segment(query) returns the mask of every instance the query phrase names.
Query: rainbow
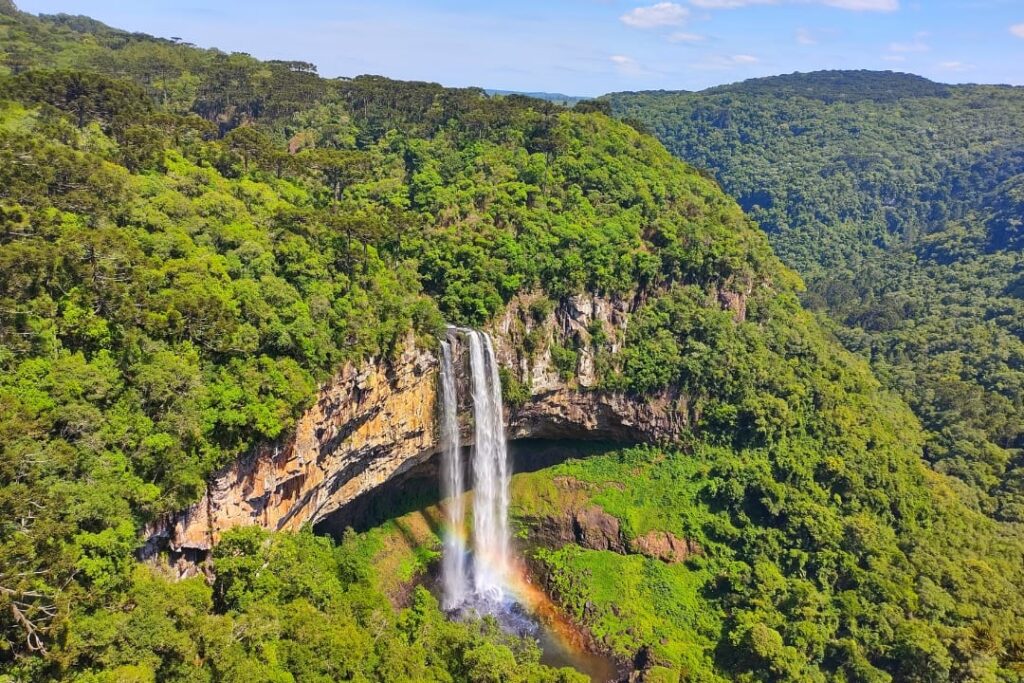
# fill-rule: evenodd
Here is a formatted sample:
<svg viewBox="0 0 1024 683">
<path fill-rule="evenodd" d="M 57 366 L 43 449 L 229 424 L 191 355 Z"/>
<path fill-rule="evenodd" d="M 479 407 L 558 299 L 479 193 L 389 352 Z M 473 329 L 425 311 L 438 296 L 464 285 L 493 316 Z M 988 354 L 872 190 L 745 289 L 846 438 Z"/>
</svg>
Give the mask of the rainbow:
<svg viewBox="0 0 1024 683">
<path fill-rule="evenodd" d="M 531 581 L 528 568 L 520 556 L 516 554 L 513 559 L 512 565 L 506 575 L 509 589 L 519 603 L 552 633 L 562 647 L 569 651 L 583 653 L 591 649 L 586 635 L 566 616 L 564 612 L 548 595 L 545 591 Z"/>
<path fill-rule="evenodd" d="M 545 591 L 531 580 L 530 573 L 525 561 L 519 553 L 513 552 L 507 562 L 496 556 L 474 552 L 470 545 L 466 528 L 457 528 L 445 523 L 441 531 L 449 535 L 462 555 L 472 554 L 475 570 L 483 570 L 498 578 L 505 590 L 506 598 L 521 605 L 529 615 L 546 629 L 564 650 L 576 653 L 589 653 L 591 649 L 588 637 L 567 617 L 562 609 L 549 597 Z"/>
</svg>

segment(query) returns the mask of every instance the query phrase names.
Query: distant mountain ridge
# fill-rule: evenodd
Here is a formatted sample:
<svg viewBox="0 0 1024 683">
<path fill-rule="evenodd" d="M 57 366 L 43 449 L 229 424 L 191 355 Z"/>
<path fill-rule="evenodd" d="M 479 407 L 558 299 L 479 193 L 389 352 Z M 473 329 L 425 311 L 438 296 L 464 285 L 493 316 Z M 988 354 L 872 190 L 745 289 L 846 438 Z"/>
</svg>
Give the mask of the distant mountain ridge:
<svg viewBox="0 0 1024 683">
<path fill-rule="evenodd" d="M 802 96 L 827 102 L 864 100 L 885 101 L 910 97 L 945 97 L 949 95 L 951 86 L 935 82 L 918 75 L 894 71 L 846 70 L 824 70 L 804 73 L 800 72 L 746 80 L 739 83 L 718 86 L 707 89 L 704 93 L 737 92 L 785 97 Z"/>
<path fill-rule="evenodd" d="M 733 83 L 714 86 L 699 91 L 667 90 L 629 91 L 609 93 L 601 98 L 631 95 L 662 96 L 695 95 L 709 95 L 719 93 L 738 93 L 766 95 L 780 98 L 798 96 L 829 102 L 866 100 L 883 101 L 909 97 L 946 97 L 954 86 L 935 82 L 915 74 L 890 71 L 855 70 L 820 70 L 808 72 L 797 72 L 749 79 Z"/>
<path fill-rule="evenodd" d="M 958 90 L 982 87 L 1013 89 L 1024 89 L 1024 86 L 976 83 L 949 84 L 937 82 L 916 74 L 906 72 L 865 70 L 820 70 L 759 77 L 710 87 L 696 91 L 680 89 L 662 89 L 610 92 L 597 99 L 612 100 L 631 96 L 670 97 L 690 95 L 704 96 L 723 93 L 761 95 L 781 98 L 797 96 L 827 102 L 869 100 L 879 102 L 920 97 L 946 97 Z"/>
<path fill-rule="evenodd" d="M 618 117 L 638 120 L 680 158 L 709 170 L 767 232 L 778 254 L 809 282 L 808 304 L 824 308 L 844 326 L 840 331 L 847 346 L 874 360 L 876 371 L 907 398 L 929 430 L 928 456 L 939 470 L 953 472 L 982 491 L 981 507 L 1004 520 L 1024 520 L 1024 298 L 1020 274 L 1024 270 L 1022 189 L 1024 181 L 1024 87 L 939 83 L 911 74 L 863 71 L 823 71 L 755 79 L 695 92 L 616 93 L 604 97 Z"/>
<path fill-rule="evenodd" d="M 586 97 L 539 91 L 530 92 L 522 91 L 494 89 L 484 89 L 485 93 L 491 96 L 520 95 L 536 99 L 540 99 L 560 104 L 564 106 L 572 106 L 576 103 L 583 100 L 590 99 Z"/>
</svg>

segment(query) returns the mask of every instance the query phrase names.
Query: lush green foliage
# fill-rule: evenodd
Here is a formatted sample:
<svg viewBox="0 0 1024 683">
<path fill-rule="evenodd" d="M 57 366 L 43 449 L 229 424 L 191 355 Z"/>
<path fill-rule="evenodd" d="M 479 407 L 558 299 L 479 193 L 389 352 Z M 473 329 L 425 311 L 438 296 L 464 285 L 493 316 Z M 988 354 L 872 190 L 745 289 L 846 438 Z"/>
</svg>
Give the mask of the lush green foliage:
<svg viewBox="0 0 1024 683">
<path fill-rule="evenodd" d="M 921 237 L 984 207 L 1001 184 L 1024 171 L 1024 152 L 1020 150 L 1019 131 L 1024 123 L 1024 89 L 998 86 L 945 86 L 907 75 L 866 72 L 825 72 L 755 80 L 696 93 L 624 93 L 607 96 L 615 114 L 641 119 L 674 154 L 702 168 L 712 169 L 723 185 L 770 235 L 780 256 L 807 276 L 817 276 L 823 269 L 852 268 L 884 246 L 915 245 Z"/>
<path fill-rule="evenodd" d="M 538 551 L 555 594 L 609 647 L 623 656 L 646 644 L 661 665 L 688 672 L 692 679 L 779 680 L 1018 680 L 1023 669 L 1024 604 L 1019 597 L 1024 541 L 1018 528 L 993 522 L 960 501 L 946 480 L 923 472 L 915 456 L 922 435 L 910 411 L 880 388 L 861 363 L 835 349 L 812 316 L 800 310 L 794 293 L 759 291 L 746 301 L 746 319 L 707 304 L 714 292 L 682 285 L 649 300 L 632 318 L 620 353 L 604 355 L 606 385 L 647 392 L 682 392 L 688 419 L 698 434 L 677 453 L 644 448 L 590 459 L 521 477 L 513 493 L 521 518 L 560 514 L 569 505 L 597 504 L 616 517 L 630 539 L 656 529 L 697 541 L 706 552 L 683 567 L 663 567 L 659 561 L 570 548 Z M 556 486 L 562 477 L 584 482 L 584 486 Z"/>
<path fill-rule="evenodd" d="M 412 594 L 409 607 L 396 612 L 386 597 L 373 586 L 374 567 L 362 541 L 353 537 L 338 545 L 309 533 L 269 535 L 255 527 L 228 533 L 214 552 L 213 570 L 217 578 L 211 588 L 203 577 L 174 582 L 143 566 L 129 567 L 124 590 L 116 593 L 108 609 L 98 610 L 73 622 L 64 637 L 57 667 L 73 666 L 78 681 L 341 681 L 462 681 L 578 683 L 578 675 L 568 670 L 556 671 L 540 665 L 536 643 L 506 635 L 493 622 L 453 623 L 441 612 L 435 599 L 422 587 Z"/>
<path fill-rule="evenodd" d="M 971 485 L 980 508 L 1000 519 L 1024 521 L 1021 504 L 1024 453 L 1024 292 L 1021 288 L 1024 155 L 1019 133 L 1024 126 L 1024 90 L 1017 87 L 939 85 L 911 75 L 870 72 L 823 72 L 754 80 L 697 93 L 621 93 L 607 98 L 617 114 L 642 120 L 677 156 L 711 170 L 767 232 L 778 254 L 809 281 L 805 304 L 828 311 L 841 325 L 836 331 L 846 345 L 871 359 L 877 373 L 912 405 L 929 432 L 925 455 L 942 471 L 953 473 Z"/>
<path fill-rule="evenodd" d="M 481 324 L 517 292 L 540 289 L 554 299 L 585 290 L 626 293 L 682 282 L 714 288 L 766 279 L 777 265 L 760 235 L 713 183 L 672 159 L 655 141 L 603 116 L 568 113 L 544 102 L 368 77 L 327 83 L 305 65 L 262 62 L 114 31 L 87 19 L 3 14 L 0 23 L 7 75 L 0 78 L 0 458 L 3 486 L 0 492 L 0 658 L 8 662 L 47 648 L 54 670 L 71 674 L 107 664 L 69 646 L 63 635 L 117 605 L 136 605 L 130 597 L 147 579 L 131 570 L 141 526 L 196 499 L 212 471 L 263 442 L 282 437 L 315 393 L 316 385 L 343 363 L 391 355 L 408 343 L 433 344 L 443 320 Z M 216 601 L 218 615 L 243 607 Z"/>
<path fill-rule="evenodd" d="M 657 530 L 697 541 L 706 551 L 683 568 L 640 557 L 569 547 L 537 551 L 551 588 L 572 613 L 620 657 L 651 647 L 659 664 L 696 680 L 877 681 L 1019 680 L 1024 673 L 1024 603 L 1019 599 L 1024 580 L 1024 538 L 1018 525 L 996 523 L 964 503 L 950 480 L 924 471 L 916 457 L 924 435 L 905 405 L 879 387 L 862 363 L 836 349 L 813 316 L 801 310 L 794 292 L 757 288 L 744 300 L 743 315 L 714 305 L 718 291 L 684 284 L 654 295 L 633 315 L 618 353 L 598 349 L 604 387 L 683 396 L 682 411 L 697 435 L 678 452 L 638 449 L 572 463 L 519 478 L 513 496 L 522 519 L 564 514 L 566 507 L 595 503 L 617 518 L 629 539 Z M 557 485 L 564 477 L 584 485 Z"/>
<path fill-rule="evenodd" d="M 674 672 L 669 680 L 737 681 L 1017 681 L 1024 673 L 1024 607 L 1018 598 L 1022 577 L 1022 541 L 977 512 L 970 511 L 940 482 L 941 497 L 924 505 L 931 511 L 914 522 L 894 523 L 883 502 L 912 499 L 921 486 L 911 472 L 891 473 L 884 482 L 857 481 L 866 464 L 794 441 L 767 448 L 733 448 L 695 443 L 684 453 L 642 448 L 612 452 L 514 478 L 515 513 L 529 520 L 562 514 L 567 504 L 597 505 L 618 518 L 630 539 L 656 529 L 698 542 L 704 551 L 681 565 L 668 565 L 655 559 L 568 546 L 534 551 L 553 593 L 607 648 L 627 658 L 646 645 L 660 669 Z"/>
<path fill-rule="evenodd" d="M 566 605 L 585 621 L 588 593 L 598 609 L 595 630 L 622 653 L 646 644 L 671 668 L 757 680 L 886 680 L 887 672 L 908 680 L 1020 679 L 1020 545 L 997 542 L 993 525 L 962 507 L 941 476 L 930 484 L 918 462 L 920 433 L 904 405 L 880 390 L 863 365 L 838 349 L 795 299 L 801 283 L 774 258 L 764 237 L 710 179 L 676 161 L 652 139 L 597 112 L 565 112 L 546 102 L 367 77 L 322 81 L 308 63 L 269 63 L 120 32 L 83 17 L 36 18 L 0 11 L 4 69 L 0 87 L 0 664 L 20 678 L 102 680 L 573 680 L 538 665 L 536 649 L 483 624 L 449 624 L 426 593 L 417 590 L 406 610 L 394 611 L 381 575 L 411 578 L 434 557 L 432 547 L 416 548 L 393 565 L 374 567 L 383 530 L 334 545 L 313 536 L 234 531 L 215 549 L 213 587 L 200 580 L 173 583 L 134 561 L 141 526 L 197 497 L 209 473 L 257 444 L 285 435 L 321 380 L 343 363 L 394 354 L 408 343 L 432 344 L 443 321 L 483 324 L 516 293 L 540 291 L 538 309 L 583 290 L 633 296 L 640 305 L 617 353 L 595 337 L 603 387 L 675 400 L 696 435 L 684 458 L 627 452 L 628 472 L 609 459 L 580 467 L 579 478 L 631 483 L 594 499 L 624 520 L 629 533 L 661 527 L 700 539 L 708 555 L 690 568 L 560 549 L 543 557 Z M 1007 187 L 1000 228 L 1008 245 L 1016 239 L 1017 186 Z M 562 373 L 572 375 L 579 349 L 561 347 L 554 355 Z M 509 401 L 524 400 L 525 388 L 508 383 Z"/>
</svg>

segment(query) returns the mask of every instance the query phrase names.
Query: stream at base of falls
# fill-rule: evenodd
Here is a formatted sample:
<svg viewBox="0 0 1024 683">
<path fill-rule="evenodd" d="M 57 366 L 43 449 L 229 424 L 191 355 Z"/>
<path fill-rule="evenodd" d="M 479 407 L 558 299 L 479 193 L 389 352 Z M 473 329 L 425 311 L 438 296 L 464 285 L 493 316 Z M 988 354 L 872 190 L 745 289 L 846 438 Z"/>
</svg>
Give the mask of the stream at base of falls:
<svg viewBox="0 0 1024 683">
<path fill-rule="evenodd" d="M 619 672 L 615 661 L 608 657 L 585 650 L 575 649 L 562 642 L 557 635 L 545 626 L 539 625 L 536 637 L 542 650 L 541 663 L 556 668 L 569 667 L 589 676 L 593 683 L 608 683 L 619 680 Z"/>
</svg>

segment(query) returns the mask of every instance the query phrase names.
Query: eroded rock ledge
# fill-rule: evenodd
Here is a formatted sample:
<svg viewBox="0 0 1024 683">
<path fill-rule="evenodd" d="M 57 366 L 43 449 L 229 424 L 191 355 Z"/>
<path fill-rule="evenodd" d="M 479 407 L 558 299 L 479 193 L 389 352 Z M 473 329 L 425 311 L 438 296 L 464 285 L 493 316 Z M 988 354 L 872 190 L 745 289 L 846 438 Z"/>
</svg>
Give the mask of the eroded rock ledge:
<svg viewBox="0 0 1024 683">
<path fill-rule="evenodd" d="M 272 530 L 295 530 L 307 523 L 316 524 L 348 502 L 433 456 L 438 450 L 436 410 L 438 362 L 433 354 L 410 343 L 398 360 L 344 367 L 318 394 L 315 404 L 301 417 L 289 439 L 262 448 L 217 473 L 209 482 L 207 494 L 192 507 L 148 530 L 147 554 L 164 548 L 196 559 L 217 543 L 224 530 L 253 524 Z M 491 328 L 499 364 L 528 388 L 529 398 L 506 414 L 510 438 L 595 439 L 629 442 L 657 442 L 675 439 L 687 428 L 684 398 L 670 395 L 645 399 L 598 391 L 590 342 L 592 332 L 601 328 L 614 351 L 636 302 L 584 295 L 572 298 L 550 311 L 536 305 L 537 297 L 523 296 L 514 300 Z M 578 349 L 578 360 L 575 375 L 567 381 L 552 365 L 552 345 Z M 466 443 L 472 431 L 465 423 Z"/>
<path fill-rule="evenodd" d="M 603 486 L 622 486 L 617 483 L 599 485 L 578 480 L 565 475 L 554 477 L 554 485 L 558 492 L 557 505 L 539 510 L 519 511 L 517 517 L 518 523 L 530 529 L 529 546 L 557 549 L 571 543 L 592 550 L 606 550 L 621 554 L 639 554 L 671 564 L 681 563 L 693 556 L 703 554 L 703 548 L 695 541 L 679 537 L 669 532 L 653 529 L 638 535 L 627 533 L 617 518 L 592 501 L 592 496 Z M 536 566 L 537 571 L 543 573 L 542 568 Z"/>
<path fill-rule="evenodd" d="M 619 520 L 594 504 L 584 508 L 567 510 L 556 516 L 536 518 L 524 518 L 532 530 L 531 539 L 532 543 L 550 548 L 558 548 L 568 544 L 575 544 L 591 550 L 607 550 L 621 554 L 636 554 L 660 560 L 668 564 L 678 564 L 693 556 L 703 554 L 703 549 L 696 542 L 676 536 L 668 532 L 653 530 L 634 538 L 628 538 L 621 528 Z"/>
</svg>

